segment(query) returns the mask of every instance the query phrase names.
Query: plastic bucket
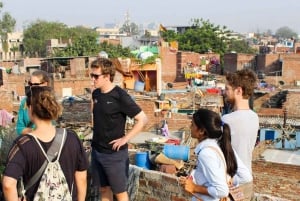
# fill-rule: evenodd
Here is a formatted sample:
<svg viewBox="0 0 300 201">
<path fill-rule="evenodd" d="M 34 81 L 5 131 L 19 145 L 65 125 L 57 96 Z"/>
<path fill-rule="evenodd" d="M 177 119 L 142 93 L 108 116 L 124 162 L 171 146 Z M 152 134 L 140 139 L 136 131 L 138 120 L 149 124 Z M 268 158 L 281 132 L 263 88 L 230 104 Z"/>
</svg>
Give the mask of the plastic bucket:
<svg viewBox="0 0 300 201">
<path fill-rule="evenodd" d="M 143 92 L 144 91 L 145 83 L 144 82 L 136 81 L 135 80 L 134 90 L 138 92 Z"/>
<path fill-rule="evenodd" d="M 135 156 L 135 160 L 136 166 L 141 167 L 146 169 L 150 169 L 150 162 L 148 152 L 137 152 Z"/>
<path fill-rule="evenodd" d="M 165 155 L 169 158 L 173 159 L 178 160 L 188 161 L 190 156 L 190 150 L 189 146 L 181 145 L 171 145 L 165 144 L 163 150 L 164 155 Z"/>
</svg>

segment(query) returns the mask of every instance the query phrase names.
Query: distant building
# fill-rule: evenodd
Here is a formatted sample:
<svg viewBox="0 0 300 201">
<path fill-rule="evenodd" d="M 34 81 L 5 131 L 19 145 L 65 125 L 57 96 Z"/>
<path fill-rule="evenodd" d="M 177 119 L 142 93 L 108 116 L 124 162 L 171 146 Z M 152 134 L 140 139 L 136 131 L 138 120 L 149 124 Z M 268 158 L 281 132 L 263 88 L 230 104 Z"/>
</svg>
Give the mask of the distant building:
<svg viewBox="0 0 300 201">
<path fill-rule="evenodd" d="M 119 29 L 118 27 L 110 28 L 101 28 L 99 27 L 95 29 L 99 34 L 99 38 L 100 40 L 98 41 L 102 42 L 100 41 L 104 39 L 120 39 L 120 37 L 123 37 L 128 35 L 125 33 L 120 33 Z"/>
<path fill-rule="evenodd" d="M 11 33 L 8 33 L 7 38 L 7 49 L 5 49 L 5 43 L 4 45 L 1 41 L 0 44 L 0 60 L 12 61 L 17 60 L 21 58 L 23 54 L 24 48 L 22 43 L 23 39 L 23 32 L 15 32 Z"/>
<path fill-rule="evenodd" d="M 66 48 L 68 45 L 68 43 L 65 43 L 57 39 L 49 39 L 51 40 L 47 40 L 46 43 L 47 54 L 48 56 L 52 56 L 55 51 L 56 50 L 60 50 Z M 71 42 L 70 40 L 69 42 Z"/>
</svg>

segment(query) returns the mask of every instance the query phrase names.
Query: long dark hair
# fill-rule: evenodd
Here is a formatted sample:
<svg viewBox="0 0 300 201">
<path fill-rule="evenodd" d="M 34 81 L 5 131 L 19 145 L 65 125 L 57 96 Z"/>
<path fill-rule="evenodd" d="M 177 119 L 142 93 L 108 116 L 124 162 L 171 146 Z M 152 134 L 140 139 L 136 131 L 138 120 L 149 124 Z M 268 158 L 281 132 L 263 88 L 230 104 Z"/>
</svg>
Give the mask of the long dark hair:
<svg viewBox="0 0 300 201">
<path fill-rule="evenodd" d="M 227 169 L 227 173 L 232 177 L 236 174 L 237 170 L 237 162 L 233 149 L 231 145 L 231 137 L 230 128 L 228 124 L 222 122 L 220 115 L 215 112 L 212 111 L 207 109 L 198 109 L 193 115 L 193 119 L 197 127 L 204 130 L 204 135 L 208 138 L 213 139 L 217 139 L 220 147 L 222 151 L 225 158 Z"/>
</svg>

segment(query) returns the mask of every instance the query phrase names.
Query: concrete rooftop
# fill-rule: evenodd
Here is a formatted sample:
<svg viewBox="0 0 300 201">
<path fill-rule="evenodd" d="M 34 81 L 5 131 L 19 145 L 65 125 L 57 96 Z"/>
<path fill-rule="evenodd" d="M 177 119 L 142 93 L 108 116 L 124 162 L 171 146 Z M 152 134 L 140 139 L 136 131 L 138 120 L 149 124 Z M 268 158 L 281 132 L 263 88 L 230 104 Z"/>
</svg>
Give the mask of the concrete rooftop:
<svg viewBox="0 0 300 201">
<path fill-rule="evenodd" d="M 300 150 L 286 150 L 270 149 L 266 149 L 262 154 L 262 155 L 266 161 L 277 163 L 285 164 L 298 165 L 300 166 Z"/>
</svg>

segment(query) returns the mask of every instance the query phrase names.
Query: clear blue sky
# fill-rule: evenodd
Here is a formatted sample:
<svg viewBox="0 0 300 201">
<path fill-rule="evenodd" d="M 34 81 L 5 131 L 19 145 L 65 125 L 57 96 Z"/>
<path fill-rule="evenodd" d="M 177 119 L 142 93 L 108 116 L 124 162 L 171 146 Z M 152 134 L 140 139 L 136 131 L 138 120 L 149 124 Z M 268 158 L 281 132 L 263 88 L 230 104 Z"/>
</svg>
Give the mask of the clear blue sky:
<svg viewBox="0 0 300 201">
<path fill-rule="evenodd" d="M 17 30 L 20 30 L 27 25 L 38 19 L 50 21 L 58 21 L 70 26 L 81 25 L 92 26 L 90 27 L 102 26 L 107 23 L 119 23 L 123 24 L 125 17 L 125 12 L 129 13 L 131 21 L 137 24 L 148 24 L 153 22 L 157 24 L 161 23 L 165 26 L 180 25 L 189 25 L 191 18 L 201 18 L 208 20 L 216 25 L 225 25 L 231 30 L 243 33 L 246 32 L 262 32 L 269 29 L 275 32 L 279 27 L 286 26 L 300 34 L 300 4 L 299 0 L 253 0 L 249 1 L 239 0 L 185 0 L 181 1 L 177 0 L 86 0 L 83 1 L 79 0 L 1 0 L 4 4 L 3 11 L 9 12 L 17 21 Z"/>
</svg>

